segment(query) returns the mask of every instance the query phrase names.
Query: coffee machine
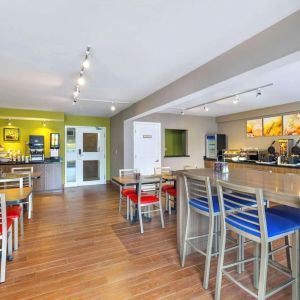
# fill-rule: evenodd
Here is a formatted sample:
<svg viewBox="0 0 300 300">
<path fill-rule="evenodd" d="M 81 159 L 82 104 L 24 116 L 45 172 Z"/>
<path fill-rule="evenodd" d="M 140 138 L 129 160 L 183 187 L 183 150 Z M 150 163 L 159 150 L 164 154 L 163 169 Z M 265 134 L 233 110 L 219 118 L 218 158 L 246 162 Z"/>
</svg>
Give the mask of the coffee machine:
<svg viewBox="0 0 300 300">
<path fill-rule="evenodd" d="M 50 136 L 50 159 L 53 161 L 59 161 L 60 159 L 59 155 L 60 143 L 60 134 L 58 133 L 51 133 Z"/>
<path fill-rule="evenodd" d="M 29 145 L 30 157 L 30 161 L 34 162 L 39 161 L 44 161 L 44 136 L 32 135 L 30 135 L 29 138 Z"/>
</svg>

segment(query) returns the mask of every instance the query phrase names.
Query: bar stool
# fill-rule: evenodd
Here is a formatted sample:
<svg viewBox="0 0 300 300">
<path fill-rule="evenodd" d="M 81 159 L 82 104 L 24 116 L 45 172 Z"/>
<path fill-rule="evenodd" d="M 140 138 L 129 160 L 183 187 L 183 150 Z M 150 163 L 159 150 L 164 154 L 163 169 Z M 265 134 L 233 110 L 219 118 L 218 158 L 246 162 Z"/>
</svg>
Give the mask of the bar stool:
<svg viewBox="0 0 300 300">
<path fill-rule="evenodd" d="M 217 186 L 220 211 L 221 228 L 220 251 L 218 265 L 215 296 L 215 300 L 219 300 L 221 295 L 222 278 L 223 274 L 229 279 L 252 296 L 260 300 L 262 300 L 278 292 L 289 285 L 293 284 L 293 288 L 296 294 L 296 299 L 299 299 L 299 268 L 299 250 L 297 246 L 299 242 L 299 237 L 300 221 L 293 220 L 280 213 L 275 215 L 274 210 L 265 207 L 262 189 L 248 187 L 227 183 L 223 181 L 217 181 Z M 267 272 L 270 253 L 269 250 L 269 243 L 292 234 L 293 237 L 292 246 L 293 269 L 290 278 L 278 286 L 270 291 L 266 292 Z M 254 257 L 226 265 L 224 265 L 224 261 L 226 234 L 226 229 L 228 229 L 254 242 L 256 255 Z M 255 293 L 236 279 L 226 270 L 237 265 L 249 262 L 254 262 L 254 286 L 259 290 Z M 237 203 L 245 199 L 254 203 L 255 206 L 243 205 L 243 210 L 235 208 Z M 260 249 L 260 257 L 257 256 Z"/>
<path fill-rule="evenodd" d="M 185 187 L 187 195 L 187 215 L 183 249 L 181 264 L 184 268 L 187 248 L 187 244 L 195 250 L 206 257 L 203 284 L 204 289 L 208 289 L 209 276 L 210 270 L 210 264 L 212 256 L 218 255 L 218 251 L 212 252 L 213 240 L 217 245 L 219 232 L 218 227 L 220 211 L 219 207 L 218 198 L 216 195 L 212 195 L 210 181 L 209 177 L 203 176 L 185 174 L 184 177 Z M 190 224 L 190 220 L 191 210 L 203 216 L 208 217 L 209 224 L 208 227 L 208 233 L 198 236 L 188 236 Z M 244 251 L 244 240 L 239 237 L 238 238 L 233 247 L 228 247 L 225 251 L 230 251 L 236 249 L 238 257 L 241 258 Z M 207 246 L 205 251 L 196 247 L 191 241 L 203 238 L 207 238 Z M 252 205 L 246 198 L 235 205 L 235 208 L 239 209 L 242 204 Z"/>
<path fill-rule="evenodd" d="M 137 193 L 135 188 L 125 188 L 121 186 L 120 185 L 119 198 L 119 213 L 121 213 L 122 205 L 122 201 L 126 199 L 126 209 L 127 213 L 126 214 L 126 218 L 129 219 L 129 200 L 128 196 L 131 194 Z M 137 169 L 120 169 L 119 171 L 119 175 L 120 177 L 127 176 L 134 176 L 140 171 Z"/>
<path fill-rule="evenodd" d="M 156 175 L 171 174 L 171 167 L 155 167 L 154 170 L 154 174 Z M 163 184 L 162 187 L 162 192 L 165 193 L 166 193 L 166 191 L 170 188 L 174 188 L 174 185 L 172 184 Z"/>
</svg>

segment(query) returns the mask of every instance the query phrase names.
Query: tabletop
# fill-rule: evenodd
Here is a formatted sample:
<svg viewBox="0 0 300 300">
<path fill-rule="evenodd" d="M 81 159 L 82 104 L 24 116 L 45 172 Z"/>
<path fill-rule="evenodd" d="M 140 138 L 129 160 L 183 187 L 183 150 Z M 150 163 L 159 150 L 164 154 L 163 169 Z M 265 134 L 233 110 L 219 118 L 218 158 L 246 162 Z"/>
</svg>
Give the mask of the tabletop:
<svg viewBox="0 0 300 300">
<path fill-rule="evenodd" d="M 32 188 L 30 187 L 25 187 L 23 188 L 18 188 L 4 189 L 0 189 L 0 194 L 5 194 L 5 199 L 7 204 L 18 204 L 26 200 L 32 192 Z"/>
<path fill-rule="evenodd" d="M 132 175 L 127 175 L 125 176 L 118 176 L 112 177 L 112 181 L 122 186 L 131 186 L 139 184 L 139 179 Z M 176 180 L 176 176 L 171 174 L 163 174 L 161 176 L 164 181 L 174 181 Z M 159 174 L 158 176 L 160 176 Z"/>
<path fill-rule="evenodd" d="M 12 179 L 23 178 L 28 176 L 28 174 L 24 173 L 4 173 L 6 174 L 2 175 L 1 179 Z M 41 177 L 41 173 L 39 172 L 33 172 L 31 175 L 32 179 L 37 179 Z"/>
<path fill-rule="evenodd" d="M 196 175 L 207 176 L 210 178 L 211 184 L 214 188 L 216 185 L 216 181 L 221 180 L 236 184 L 258 188 L 263 188 L 264 197 L 270 201 L 291 206 L 300 208 L 300 174 L 284 174 L 261 171 L 242 169 L 235 169 L 229 170 L 229 172 L 224 174 L 216 173 L 212 168 L 204 168 L 180 172 L 179 174 L 184 174 L 184 173 Z"/>
</svg>

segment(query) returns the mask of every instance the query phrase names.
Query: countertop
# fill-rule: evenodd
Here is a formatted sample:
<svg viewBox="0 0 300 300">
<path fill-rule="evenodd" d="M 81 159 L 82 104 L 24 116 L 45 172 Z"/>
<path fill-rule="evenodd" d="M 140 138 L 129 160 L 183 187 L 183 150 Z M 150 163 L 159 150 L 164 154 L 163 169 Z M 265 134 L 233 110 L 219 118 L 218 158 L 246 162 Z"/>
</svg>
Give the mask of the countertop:
<svg viewBox="0 0 300 300">
<path fill-rule="evenodd" d="M 12 161 L 4 163 L 6 162 L 0 162 L 0 166 L 3 165 L 22 165 L 39 164 L 46 164 L 59 163 L 63 162 L 61 160 L 59 161 L 53 161 L 49 159 L 45 159 L 44 161 L 31 161 L 33 162 L 29 161 L 28 163 L 22 162 L 14 162 Z"/>
<path fill-rule="evenodd" d="M 257 163 L 254 161 L 237 161 L 227 160 L 225 161 L 229 163 L 242 164 L 247 164 L 258 165 L 262 165 L 272 167 L 276 167 L 291 168 L 300 169 L 300 165 L 298 166 L 291 165 L 287 164 L 278 165 L 277 163 L 273 164 L 263 163 Z M 204 155 L 204 160 L 211 161 L 216 161 L 216 159 L 212 158 L 208 158 L 205 156 Z"/>
</svg>

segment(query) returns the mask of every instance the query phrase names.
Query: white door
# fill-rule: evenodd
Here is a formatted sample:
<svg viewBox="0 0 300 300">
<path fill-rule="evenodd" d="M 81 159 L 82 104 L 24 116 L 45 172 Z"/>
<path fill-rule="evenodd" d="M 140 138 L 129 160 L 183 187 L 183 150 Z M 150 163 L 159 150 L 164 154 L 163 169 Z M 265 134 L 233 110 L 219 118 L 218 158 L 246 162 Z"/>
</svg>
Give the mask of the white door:
<svg viewBox="0 0 300 300">
<path fill-rule="evenodd" d="M 106 184 L 106 162 L 105 158 L 106 146 L 105 141 L 106 129 L 104 128 L 69 126 L 66 129 L 66 186 L 76 186 L 98 184 Z"/>
<path fill-rule="evenodd" d="M 138 168 L 142 174 L 147 175 L 154 174 L 154 167 L 161 167 L 161 123 L 139 122 L 134 122 L 134 168 Z"/>
</svg>

